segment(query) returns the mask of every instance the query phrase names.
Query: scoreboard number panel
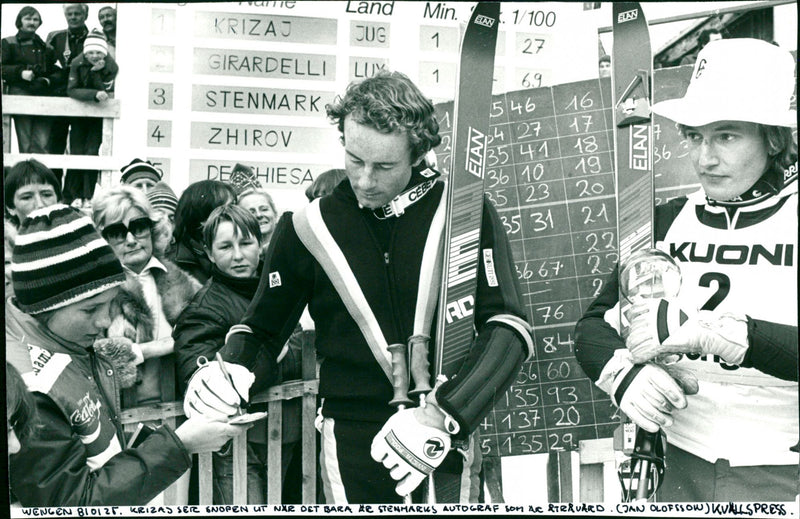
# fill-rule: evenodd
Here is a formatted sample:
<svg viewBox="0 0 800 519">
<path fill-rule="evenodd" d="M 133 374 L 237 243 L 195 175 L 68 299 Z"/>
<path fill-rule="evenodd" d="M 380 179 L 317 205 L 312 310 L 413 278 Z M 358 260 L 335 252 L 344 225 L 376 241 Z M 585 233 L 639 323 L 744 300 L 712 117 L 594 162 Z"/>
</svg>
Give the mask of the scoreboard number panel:
<svg viewBox="0 0 800 519">
<path fill-rule="evenodd" d="M 515 91 L 493 96 L 488 151 L 486 193 L 496 207 L 509 238 L 530 321 L 534 326 L 535 359 L 524 364 L 511 387 L 480 425 L 483 455 L 503 456 L 541 453 L 556 449 L 575 450 L 580 440 L 610 437 L 618 423 L 617 411 L 608 397 L 587 378 L 574 357 L 574 325 L 601 290 L 618 259 L 617 248 L 610 79 L 593 80 Z M 661 160 L 655 159 L 657 194 L 664 200 L 694 191 L 692 167 L 685 151 L 688 147 L 671 122 L 657 116 L 654 122 L 662 128 L 654 137 L 661 151 Z M 655 71 L 655 83 L 662 95 L 681 96 L 687 87 L 691 67 Z M 441 165 L 447 154 L 452 122 L 452 103 L 440 103 L 436 107 L 444 142 L 436 149 Z"/>
</svg>

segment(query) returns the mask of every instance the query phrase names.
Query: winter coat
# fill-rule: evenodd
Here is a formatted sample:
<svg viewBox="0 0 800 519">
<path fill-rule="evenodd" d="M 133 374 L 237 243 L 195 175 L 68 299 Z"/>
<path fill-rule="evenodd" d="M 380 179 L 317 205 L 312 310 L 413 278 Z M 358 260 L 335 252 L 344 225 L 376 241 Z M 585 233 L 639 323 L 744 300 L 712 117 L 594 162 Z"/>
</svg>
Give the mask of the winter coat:
<svg viewBox="0 0 800 519">
<path fill-rule="evenodd" d="M 119 388 L 112 363 L 94 351 L 66 341 L 55 335 L 34 318 L 7 302 L 6 311 L 7 330 L 6 345 L 9 359 L 21 373 L 33 395 L 37 411 L 37 420 L 42 426 L 34 436 L 24 441 L 20 452 L 10 456 L 9 479 L 12 492 L 22 506 L 144 505 L 165 489 L 190 467 L 191 459 L 183 444 L 168 425 L 161 426 L 136 448 L 123 450 L 125 438 L 119 418 Z"/>
<path fill-rule="evenodd" d="M 106 56 L 104 68 L 97 71 L 92 70 L 93 65 L 87 60 L 83 54 L 79 54 L 71 63 L 67 87 L 67 93 L 69 97 L 84 101 L 96 101 L 96 94 L 100 91 L 113 92 L 114 88 L 114 81 L 119 70 L 117 65 L 113 58 Z"/>
<path fill-rule="evenodd" d="M 260 278 L 236 278 L 226 275 L 214 267 L 209 280 L 180 315 L 173 331 L 176 360 L 181 396 L 184 392 L 189 380 L 197 368 L 197 361 L 200 355 L 211 361 L 224 344 L 227 332 L 234 325 L 239 323 L 256 291 Z M 284 348 L 285 353 L 280 364 L 281 373 L 278 381 L 284 381 L 300 378 L 300 358 L 304 333 L 298 325 Z M 297 441 L 300 434 L 300 399 L 284 401 L 283 410 L 283 442 Z M 252 440 L 265 442 L 265 422 L 259 422 L 247 436 Z M 257 364 L 253 370 L 257 381 L 275 379 L 275 374 L 262 373 L 266 366 Z M 253 394 L 267 386 L 254 386 L 249 393 Z"/>
<path fill-rule="evenodd" d="M 323 266 L 301 240 L 295 226 L 295 215 L 287 211 L 279 220 L 268 251 L 259 291 L 240 322 L 253 332 L 230 334 L 222 353 L 224 359 L 250 367 L 260 358 L 275 359 L 306 305 L 315 323 L 315 344 L 317 353 L 322 356 L 319 392 L 324 401 L 321 415 L 336 419 L 383 423 L 396 411 L 389 403 L 393 396 L 392 384 L 369 345 L 367 339 Z M 343 255 L 387 343 L 406 343 L 414 331 L 415 311 L 424 249 L 431 223 L 442 199 L 445 184 L 438 181 L 399 217 L 378 218 L 374 211 L 360 206 L 349 182 L 341 182 L 331 194 L 316 200 L 309 206 L 319 211 L 323 223 Z M 460 374 L 442 385 L 437 395 L 438 403 L 458 421 L 464 436 L 476 428 L 493 403 L 510 385 L 533 346 L 524 320 L 526 315 L 503 223 L 490 202 L 484 201 L 479 247 L 485 260 L 479 263 L 477 286 L 472 313 L 478 334 Z M 416 189 L 430 179 L 415 171 L 406 189 Z"/>
<path fill-rule="evenodd" d="M 60 70 L 57 66 L 57 58 L 54 49 L 34 33 L 30 35 L 20 32 L 16 35 L 2 39 L 2 79 L 8 87 L 8 93 L 16 95 L 48 95 L 51 90 L 51 84 L 59 81 L 62 75 Z M 22 72 L 27 70 L 33 71 L 34 77 L 32 81 L 22 80 Z"/>
<path fill-rule="evenodd" d="M 52 95 L 59 96 L 66 96 L 67 82 L 71 63 L 75 57 L 82 53 L 84 40 L 88 34 L 88 30 L 85 25 L 77 31 L 72 32 L 67 29 L 51 32 L 46 39 L 47 43 L 53 48 L 61 68 L 61 71 L 57 81 L 51 85 L 53 91 Z"/>
<path fill-rule="evenodd" d="M 188 239 L 188 243 L 182 242 L 176 243 L 169 257 L 173 262 L 201 283 L 205 284 L 211 276 L 212 264 L 203 251 L 201 244 L 195 242 L 191 239 Z"/>
<path fill-rule="evenodd" d="M 107 332 L 107 337 L 124 337 L 136 343 L 152 342 L 155 332 L 155 318 L 145 299 L 142 285 L 135 276 L 130 274 L 110 306 L 111 323 Z M 136 386 L 123 392 L 123 408 L 154 402 L 172 401 L 176 399 L 174 361 L 173 354 L 160 358 L 148 359 L 138 367 L 139 374 Z M 166 272 L 156 268 L 151 269 L 160 299 L 163 312 L 170 326 L 174 326 L 181 313 L 201 287 L 199 282 L 168 260 L 162 258 L 158 258 L 166 268 Z"/>
</svg>

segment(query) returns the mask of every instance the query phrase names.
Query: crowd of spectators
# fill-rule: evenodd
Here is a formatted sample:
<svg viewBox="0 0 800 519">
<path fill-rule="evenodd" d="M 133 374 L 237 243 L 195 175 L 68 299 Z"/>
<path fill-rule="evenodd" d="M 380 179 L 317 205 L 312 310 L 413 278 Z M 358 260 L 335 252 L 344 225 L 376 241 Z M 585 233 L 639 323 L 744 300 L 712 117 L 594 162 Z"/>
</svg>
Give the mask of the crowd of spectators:
<svg viewBox="0 0 800 519">
<path fill-rule="evenodd" d="M 88 394 L 101 400 L 86 405 L 109 410 L 95 418 L 117 430 L 119 446 L 97 459 L 76 458 L 92 469 L 85 472 L 65 445 L 76 445 L 85 439 L 71 428 L 57 395 L 36 395 L 37 407 L 46 406 L 47 413 L 34 440 L 25 442 L 31 428 L 9 415 L 9 432 L 17 431 L 21 444 L 19 453 L 11 452 L 11 489 L 14 500 L 25 506 L 113 503 L 157 503 L 167 485 L 176 484 L 180 502 L 190 502 L 188 460 L 190 453 L 214 449 L 214 503 L 232 503 L 232 461 L 229 444 L 221 450 L 189 438 L 184 450 L 175 448 L 174 434 L 183 440 L 184 428 L 164 430 L 158 421 L 142 424 L 157 433 L 162 443 L 149 470 L 170 459 L 174 468 L 142 494 L 122 493 L 104 495 L 89 484 L 101 468 L 108 468 L 108 483 L 113 485 L 118 469 L 130 463 L 124 447 L 130 438 L 121 429 L 119 410 L 181 400 L 187 381 L 202 362 L 212 359 L 224 343 L 227 330 L 241 318 L 259 283 L 266 244 L 279 215 L 274 203 L 251 168 L 240 164 L 229 181 L 205 180 L 192 183 L 178 196 L 150 162 L 137 158 L 121 168 L 121 183 L 96 190 L 89 207 L 68 207 L 56 175 L 38 160 L 28 159 L 6 168 L 4 181 L 6 286 L 7 361 L 24 376 L 38 370 L 42 359 L 67 355 L 80 359 L 76 366 L 115 374 L 113 385 L 102 379 L 87 385 Z M 266 498 L 267 430 L 263 421 L 248 431 L 248 502 L 263 503 Z M 283 414 L 283 474 L 299 471 L 300 401 L 286 401 Z M 280 368 L 283 381 L 300 378 L 302 341 L 313 340 L 313 333 L 298 326 L 282 352 Z M 35 464 L 40 473 L 83 475 L 61 479 L 42 489 L 32 484 L 31 464 L 23 460 L 44 457 L 49 461 Z M 88 305 L 93 317 L 75 320 L 78 329 L 49 328 L 52 314 L 63 310 L 71 320 Z M 345 177 L 333 170 L 320 176 L 308 189 L 317 196 L 325 195 Z M 25 346 L 32 332 L 53 341 L 31 350 Z M 51 294 L 41 290 L 49 267 L 58 285 Z M 299 484 L 283 493 L 285 501 L 300 502 Z M 84 252 L 101 246 L 101 256 L 89 262 Z M 50 440 L 56 435 L 62 440 L 63 453 Z M 228 437 L 245 429 L 222 430 Z M 41 247 L 50 240 L 53 235 L 49 254 Z M 19 303 L 19 289 L 24 297 L 34 301 Z M 146 441 L 135 448 L 148 449 Z M 28 412 L 20 407 L 27 424 Z"/>
<path fill-rule="evenodd" d="M 116 40 L 116 10 L 112 7 L 103 7 L 98 13 L 98 20 L 103 29 L 89 29 L 86 24 L 89 17 L 89 3 L 71 3 L 62 5 L 67 29 L 53 31 L 44 39 L 36 33 L 42 24 L 42 16 L 34 6 L 24 6 L 19 10 L 15 22 L 17 33 L 2 39 L 2 75 L 4 94 L 33 96 L 68 97 L 87 103 L 105 103 L 113 96 L 114 84 L 119 68 L 114 60 Z M 79 117 L 44 115 L 13 115 L 19 153 L 97 155 L 102 143 L 102 119 L 94 117 Z M 61 168 L 52 170 L 61 188 L 64 203 L 79 208 L 90 207 L 99 172 L 95 170 L 69 169 L 65 174 Z"/>
<path fill-rule="evenodd" d="M 180 480 L 179 499 L 188 502 L 186 455 L 208 449 L 209 444 L 186 435 L 187 426 L 172 430 L 157 423 L 144 424 L 159 433 L 162 444 L 148 471 L 171 459 L 173 468 L 139 494 L 110 491 L 89 483 L 103 468 L 111 485 L 131 460 L 119 452 L 129 439 L 122 434 L 118 414 L 121 409 L 179 399 L 201 356 L 211 359 L 223 344 L 226 330 L 238 321 L 257 288 L 263 257 L 279 214 L 271 195 L 262 187 L 252 169 L 237 163 L 228 182 L 210 180 L 194 182 L 179 197 L 152 163 L 137 158 L 120 168 L 120 184 L 96 191 L 97 171 L 57 171 L 32 158 L 4 168 L 4 251 L 7 334 L 7 399 L 12 497 L 26 506 L 154 501 L 166 486 Z M 17 35 L 2 39 L 4 94 L 70 97 L 92 103 L 104 103 L 112 94 L 118 67 L 113 59 L 116 43 L 116 10 L 107 6 L 97 13 L 103 32 L 86 28 L 89 4 L 64 4 L 67 28 L 42 38 L 35 33 L 43 21 L 36 7 L 23 6 L 16 19 Z M 54 436 L 74 446 L 86 439 L 75 435 L 55 394 L 30 396 L 22 381 L 37 361 L 19 340 L 28 326 L 54 342 L 41 345 L 47 356 L 68 355 L 86 363 L 85 348 L 78 353 L 68 347 L 80 335 L 94 356 L 84 368 L 108 367 L 116 383 L 109 386 L 100 381 L 86 385 L 87 394 L 106 400 L 91 404 L 106 407 L 109 413 L 94 418 L 110 421 L 120 438 L 103 438 L 104 445 L 119 445 L 100 457 L 76 458 L 45 457 L 52 465 L 26 461 L 55 451 Z M 28 295 L 39 292 L 39 285 L 29 285 L 19 266 L 24 262 L 15 238 L 20 234 L 63 232 L 81 230 L 72 242 L 64 241 L 61 252 L 74 255 L 102 236 L 101 258 L 84 266 L 95 271 L 61 275 L 63 287 L 72 297 L 53 305 L 49 302 L 18 303 L 15 288 Z M 97 155 L 103 132 L 100 118 L 15 115 L 14 124 L 20 153 Z M 263 421 L 248 433 L 248 502 L 266 501 L 266 428 Z M 299 443 L 299 400 L 285 404 L 283 423 L 283 475 L 300 459 L 293 455 Z M 232 502 L 230 443 L 214 457 L 214 502 Z M 281 370 L 284 381 L 299 377 L 301 343 L 308 337 L 299 326 L 285 348 Z M 88 303 L 96 314 L 98 297 L 104 315 L 65 331 L 48 328 L 61 311 L 68 319 Z M 32 484 L 33 470 L 76 474 L 45 487 Z M 345 177 L 339 173 L 335 181 L 308 187 L 319 197 Z M 36 417 L 36 402 L 47 400 L 46 409 L 44 416 Z M 212 436 L 225 439 L 240 431 L 234 428 Z M 299 489 L 284 494 L 290 499 L 299 499 Z M 174 435 L 182 439 L 183 450 L 175 448 Z M 110 277 L 91 279 L 102 274 L 101 263 Z M 173 451 L 164 453 L 164 440 Z M 195 431 L 209 433 L 208 426 Z"/>
</svg>

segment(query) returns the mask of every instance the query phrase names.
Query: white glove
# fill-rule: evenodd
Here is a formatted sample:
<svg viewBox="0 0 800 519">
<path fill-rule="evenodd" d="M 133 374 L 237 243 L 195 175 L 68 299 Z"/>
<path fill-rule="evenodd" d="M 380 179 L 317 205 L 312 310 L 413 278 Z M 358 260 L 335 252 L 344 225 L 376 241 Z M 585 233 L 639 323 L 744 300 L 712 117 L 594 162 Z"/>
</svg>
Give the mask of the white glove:
<svg viewBox="0 0 800 519">
<path fill-rule="evenodd" d="M 396 492 L 402 496 L 408 495 L 432 472 L 441 464 L 450 449 L 451 442 L 449 434 L 442 429 L 423 424 L 418 416 L 419 413 L 425 413 L 424 409 L 416 408 L 399 411 L 392 415 L 372 441 L 371 448 L 371 457 L 376 461 L 381 463 L 390 470 L 390 476 L 397 481 Z"/>
<path fill-rule="evenodd" d="M 188 419 L 199 414 L 211 420 L 224 421 L 241 410 L 240 403 L 249 401 L 249 389 L 255 381 L 255 375 L 241 365 L 225 362 L 225 367 L 234 383 L 235 389 L 221 371 L 219 363 L 215 361 L 211 361 L 200 367 L 192 376 L 189 382 L 184 400 L 184 412 Z"/>
<path fill-rule="evenodd" d="M 692 314 L 679 308 L 677 303 L 664 299 L 654 299 L 640 302 L 633 306 L 628 314 L 631 322 L 629 334 L 626 339 L 626 345 L 632 354 L 634 363 L 646 362 L 660 355 L 680 353 L 692 353 L 717 355 L 728 364 L 740 365 L 748 348 L 747 325 L 746 317 L 727 313 L 723 314 L 711 311 L 702 311 Z"/>
<path fill-rule="evenodd" d="M 697 393 L 698 387 L 696 378 L 689 373 L 653 364 L 631 366 L 621 371 L 615 378 L 611 390 L 612 400 L 632 421 L 647 431 L 656 432 L 662 427 L 671 425 L 673 421 L 671 414 L 673 410 L 686 408 L 687 403 L 685 395 Z M 633 369 L 640 370 L 631 378 L 626 378 Z M 628 387 L 619 387 L 626 383 Z"/>
</svg>

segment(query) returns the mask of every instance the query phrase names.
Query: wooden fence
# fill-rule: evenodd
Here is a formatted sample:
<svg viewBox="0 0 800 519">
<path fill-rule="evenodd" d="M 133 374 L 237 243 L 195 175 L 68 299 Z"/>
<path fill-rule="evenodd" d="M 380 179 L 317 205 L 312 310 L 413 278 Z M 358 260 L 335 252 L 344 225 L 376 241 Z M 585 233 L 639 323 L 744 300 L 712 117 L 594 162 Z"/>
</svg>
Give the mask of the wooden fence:
<svg viewBox="0 0 800 519">
<path fill-rule="evenodd" d="M 316 484 L 317 479 L 316 462 L 316 431 L 314 426 L 317 404 L 318 385 L 315 353 L 312 341 L 304 339 L 302 353 L 302 379 L 274 386 L 251 397 L 251 404 L 268 403 L 267 431 L 268 453 L 267 504 L 280 504 L 282 489 L 281 475 L 282 435 L 282 401 L 301 397 L 302 502 L 308 504 L 316 503 Z M 139 422 L 157 421 L 175 426 L 184 414 L 182 400 L 126 409 L 121 412 L 121 420 L 126 431 L 133 432 Z M 233 504 L 247 504 L 247 432 L 233 439 Z M 212 452 L 198 454 L 199 504 L 212 504 L 213 473 L 212 468 Z M 175 489 L 171 486 L 165 494 L 165 504 L 175 504 Z"/>
<path fill-rule="evenodd" d="M 77 100 L 67 97 L 52 97 L 9 95 L 2 95 L 3 145 L 4 164 L 9 166 L 32 157 L 41 162 L 51 169 L 85 169 L 102 171 L 100 182 L 105 185 L 110 183 L 110 172 L 121 168 L 118 159 L 112 158 L 113 132 L 114 119 L 120 119 L 121 105 L 120 100 L 110 99 L 103 103 L 91 103 Z M 24 154 L 12 152 L 12 115 L 37 115 L 103 118 L 102 141 L 98 156 L 80 155 Z"/>
</svg>

